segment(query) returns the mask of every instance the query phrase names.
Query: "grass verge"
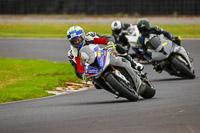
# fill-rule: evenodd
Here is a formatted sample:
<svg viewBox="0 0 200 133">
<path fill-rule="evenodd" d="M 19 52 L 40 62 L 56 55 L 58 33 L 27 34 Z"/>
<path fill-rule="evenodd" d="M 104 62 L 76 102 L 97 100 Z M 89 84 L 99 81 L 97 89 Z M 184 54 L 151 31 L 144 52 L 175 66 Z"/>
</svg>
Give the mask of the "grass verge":
<svg viewBox="0 0 200 133">
<path fill-rule="evenodd" d="M 20 23 L 0 23 L 0 37 L 26 37 L 33 38 L 37 37 L 46 38 L 65 38 L 66 36 L 66 32 L 68 28 L 74 25 L 78 25 L 82 27 L 85 31 L 86 33 L 90 31 L 94 31 L 100 34 L 105 35 L 111 35 L 111 29 L 110 24 L 82 24 L 84 23 L 77 24 L 79 23 L 73 24 L 65 24 L 61 23 L 57 24 L 32 24 L 28 23 L 24 24 Z M 200 38 L 200 25 L 157 25 L 159 26 L 165 30 L 170 32 L 174 35 L 176 36 L 179 35 L 184 38 Z"/>
<path fill-rule="evenodd" d="M 67 81 L 76 82 L 80 82 L 80 81 L 75 74 L 74 71 L 73 67 L 68 63 L 59 63 L 41 60 L 37 60 L 17 59 L 12 59 L 0 58 L 0 103 L 21 100 L 49 96 L 53 94 L 49 94 L 44 90 L 53 90 L 57 87 L 65 87 L 64 82 Z"/>
</svg>

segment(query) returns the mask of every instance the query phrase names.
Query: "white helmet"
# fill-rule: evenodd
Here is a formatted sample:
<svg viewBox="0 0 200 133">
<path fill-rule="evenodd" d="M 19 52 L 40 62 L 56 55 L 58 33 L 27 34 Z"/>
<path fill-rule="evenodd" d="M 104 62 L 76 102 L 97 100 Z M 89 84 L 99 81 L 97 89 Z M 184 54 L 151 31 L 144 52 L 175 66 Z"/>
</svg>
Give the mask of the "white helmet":
<svg viewBox="0 0 200 133">
<path fill-rule="evenodd" d="M 119 35 L 122 31 L 122 25 L 120 21 L 116 20 L 117 21 L 113 21 L 111 25 L 111 28 L 114 33 L 114 34 Z"/>
</svg>

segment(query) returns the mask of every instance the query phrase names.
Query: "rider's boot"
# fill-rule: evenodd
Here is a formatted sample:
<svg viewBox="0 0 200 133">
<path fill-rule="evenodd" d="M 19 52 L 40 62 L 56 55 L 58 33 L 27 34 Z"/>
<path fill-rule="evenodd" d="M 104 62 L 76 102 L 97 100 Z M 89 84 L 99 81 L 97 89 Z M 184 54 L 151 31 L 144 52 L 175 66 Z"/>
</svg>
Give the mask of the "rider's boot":
<svg viewBox="0 0 200 133">
<path fill-rule="evenodd" d="M 154 67 L 152 68 L 155 69 L 156 72 L 160 74 L 160 72 L 161 74 L 163 70 L 160 65 L 161 64 L 156 63 L 152 63 Z"/>
<path fill-rule="evenodd" d="M 131 67 L 140 71 L 142 71 L 144 68 L 145 67 L 141 64 L 132 59 L 130 55 L 127 55 L 126 58 L 131 64 Z"/>
<path fill-rule="evenodd" d="M 160 72 L 161 74 L 163 70 L 160 65 L 155 65 L 154 68 L 156 71 L 156 72 L 160 74 Z"/>
</svg>

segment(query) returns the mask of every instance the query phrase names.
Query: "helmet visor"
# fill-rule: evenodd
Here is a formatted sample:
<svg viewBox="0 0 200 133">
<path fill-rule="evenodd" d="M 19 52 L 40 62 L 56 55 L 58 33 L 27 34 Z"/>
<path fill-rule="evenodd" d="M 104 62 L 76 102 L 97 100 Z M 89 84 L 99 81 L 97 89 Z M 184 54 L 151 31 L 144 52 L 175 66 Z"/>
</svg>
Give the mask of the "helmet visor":
<svg viewBox="0 0 200 133">
<path fill-rule="evenodd" d="M 74 38 L 70 40 L 70 44 L 71 43 L 73 47 L 78 48 L 79 48 L 83 41 L 83 40 L 82 36 L 80 36 L 75 38 Z"/>
<path fill-rule="evenodd" d="M 148 35 L 149 31 L 147 28 L 144 27 L 138 30 L 142 33 L 141 34 L 145 36 L 146 35 Z"/>
<path fill-rule="evenodd" d="M 122 30 L 120 29 L 115 29 L 114 32 L 116 35 L 120 34 Z"/>
</svg>

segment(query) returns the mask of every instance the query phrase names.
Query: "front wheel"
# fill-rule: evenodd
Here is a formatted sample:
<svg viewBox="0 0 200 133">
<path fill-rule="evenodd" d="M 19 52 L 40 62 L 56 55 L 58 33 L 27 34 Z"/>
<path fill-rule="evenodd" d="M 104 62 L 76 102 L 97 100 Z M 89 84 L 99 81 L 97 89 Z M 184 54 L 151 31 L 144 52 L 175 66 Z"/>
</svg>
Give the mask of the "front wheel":
<svg viewBox="0 0 200 133">
<path fill-rule="evenodd" d="M 171 61 L 172 64 L 178 69 L 179 69 L 179 70 L 183 75 L 185 77 L 192 79 L 196 78 L 195 77 L 194 73 L 190 71 L 191 70 L 182 63 L 180 63 L 182 62 L 178 60 L 177 57 L 173 57 Z"/>
<path fill-rule="evenodd" d="M 127 98 L 129 101 L 137 101 L 139 98 L 138 94 L 133 90 L 130 90 L 128 85 L 125 84 L 121 81 L 114 77 L 115 76 L 111 73 L 109 73 L 108 75 L 107 73 L 106 79 L 108 83 L 109 83 L 111 87 L 119 93 L 119 96 Z"/>
<path fill-rule="evenodd" d="M 147 83 L 146 90 L 140 95 L 145 99 L 149 99 L 153 97 L 154 97 L 154 96 L 156 92 L 155 88 L 150 87 Z"/>
</svg>

